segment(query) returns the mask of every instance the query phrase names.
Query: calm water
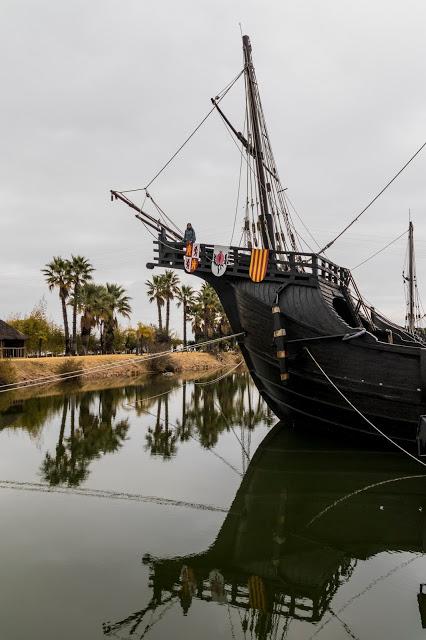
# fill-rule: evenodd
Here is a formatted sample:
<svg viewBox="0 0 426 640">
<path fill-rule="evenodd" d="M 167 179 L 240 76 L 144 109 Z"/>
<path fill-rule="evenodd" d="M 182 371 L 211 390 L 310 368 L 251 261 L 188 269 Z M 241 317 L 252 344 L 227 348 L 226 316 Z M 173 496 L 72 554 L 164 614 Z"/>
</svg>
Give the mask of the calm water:
<svg viewBox="0 0 426 640">
<path fill-rule="evenodd" d="M 419 585 L 426 581 L 426 562 L 422 552 L 426 543 L 426 480 L 421 467 L 396 453 L 378 449 L 375 443 L 348 445 L 330 435 L 319 437 L 304 424 L 278 425 L 245 375 L 234 375 L 207 386 L 166 377 L 132 386 L 88 392 L 67 388 L 63 394 L 29 399 L 0 395 L 0 481 L 1 525 L 0 640 L 35 639 L 165 638 L 308 639 L 372 638 L 380 640 L 424 638 L 418 600 Z"/>
</svg>

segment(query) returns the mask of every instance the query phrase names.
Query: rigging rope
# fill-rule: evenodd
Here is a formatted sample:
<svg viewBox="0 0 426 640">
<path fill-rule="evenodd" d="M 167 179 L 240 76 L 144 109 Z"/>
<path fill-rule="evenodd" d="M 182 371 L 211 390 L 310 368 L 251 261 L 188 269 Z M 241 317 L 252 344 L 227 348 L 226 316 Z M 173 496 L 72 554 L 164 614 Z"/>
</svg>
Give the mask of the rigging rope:
<svg viewBox="0 0 426 640">
<path fill-rule="evenodd" d="M 423 149 L 426 145 L 426 140 L 410 158 L 403 166 L 393 177 L 381 190 L 367 205 L 340 233 L 320 250 L 319 253 L 321 254 L 333 245 L 353 224 L 359 220 L 359 219 L 372 205 L 402 173 Z"/>
<path fill-rule="evenodd" d="M 237 217 L 240 197 L 241 182 L 242 172 L 242 167 L 243 155 L 241 152 L 240 163 L 238 184 L 237 195 L 233 225 L 231 237 L 229 244 L 231 247 L 233 240 L 234 236 Z M 244 125 L 243 130 L 245 130 L 245 122 Z M 241 145 L 241 151 L 242 153 L 242 143 Z"/>
<path fill-rule="evenodd" d="M 394 567 L 386 573 L 376 578 L 366 586 L 363 590 L 359 592 L 355 595 L 350 598 L 337 612 L 339 614 L 349 606 L 356 600 L 361 597 L 375 586 L 380 582 L 386 579 L 401 569 L 409 565 L 424 555 L 421 553 L 416 553 L 414 557 L 404 561 L 398 565 Z M 332 615 L 328 620 L 324 621 L 314 632 L 307 640 L 311 640 L 320 633 L 325 626 L 333 619 Z"/>
<path fill-rule="evenodd" d="M 352 271 L 356 269 L 375 257 L 376 256 L 385 250 L 392 245 L 398 240 L 408 233 L 408 229 L 403 232 L 379 250 L 374 253 L 355 266 L 351 268 L 351 272 Z"/>
<path fill-rule="evenodd" d="M 160 175 L 174 159 L 191 139 L 217 107 L 213 106 L 181 145 L 155 175 L 150 180 L 145 187 L 143 187 L 119 191 L 121 194 L 147 190 L 151 185 Z M 215 102 L 220 102 L 234 85 L 244 72 L 243 68 L 239 73 L 218 95 Z"/>
</svg>

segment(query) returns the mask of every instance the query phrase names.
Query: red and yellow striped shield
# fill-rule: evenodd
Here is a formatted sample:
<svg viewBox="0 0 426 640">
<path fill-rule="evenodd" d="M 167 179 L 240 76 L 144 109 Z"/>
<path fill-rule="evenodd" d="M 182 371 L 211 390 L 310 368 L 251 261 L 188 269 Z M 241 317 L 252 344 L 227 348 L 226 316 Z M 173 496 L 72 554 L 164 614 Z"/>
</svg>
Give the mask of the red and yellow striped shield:
<svg viewBox="0 0 426 640">
<path fill-rule="evenodd" d="M 261 577 L 255 576 L 250 576 L 248 580 L 249 600 L 249 604 L 252 609 L 267 611 L 267 598 L 265 586 L 263 581 Z"/>
<path fill-rule="evenodd" d="M 261 282 L 265 277 L 267 271 L 269 255 L 269 249 L 252 249 L 251 256 L 249 272 L 250 278 L 255 282 Z"/>
</svg>

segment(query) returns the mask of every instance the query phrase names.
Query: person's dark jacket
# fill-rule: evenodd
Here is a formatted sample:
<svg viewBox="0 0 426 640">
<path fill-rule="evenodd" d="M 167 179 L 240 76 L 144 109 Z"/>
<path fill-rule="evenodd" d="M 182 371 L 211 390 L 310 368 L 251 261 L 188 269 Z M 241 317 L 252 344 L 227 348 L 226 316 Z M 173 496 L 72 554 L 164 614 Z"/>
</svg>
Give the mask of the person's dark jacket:
<svg viewBox="0 0 426 640">
<path fill-rule="evenodd" d="M 184 238 L 184 243 L 194 243 L 196 240 L 196 235 L 194 230 L 191 226 L 191 228 L 188 229 L 188 228 L 185 229 Z"/>
</svg>

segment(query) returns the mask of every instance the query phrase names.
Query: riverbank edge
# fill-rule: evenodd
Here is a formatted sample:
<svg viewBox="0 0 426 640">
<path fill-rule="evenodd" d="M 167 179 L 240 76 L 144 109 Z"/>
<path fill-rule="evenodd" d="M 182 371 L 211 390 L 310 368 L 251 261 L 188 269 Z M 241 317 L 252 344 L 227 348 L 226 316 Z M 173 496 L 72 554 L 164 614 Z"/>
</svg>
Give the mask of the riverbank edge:
<svg viewBox="0 0 426 640">
<path fill-rule="evenodd" d="M 144 357 L 128 354 L 120 354 L 100 356 L 80 356 L 45 358 L 21 358 L 0 361 L 0 378 L 3 384 L 22 382 L 29 382 L 41 378 L 62 375 L 76 375 L 72 372 L 79 372 L 78 378 L 83 382 L 88 381 L 109 380 L 113 378 L 136 378 L 146 374 L 183 373 L 208 371 L 221 368 L 231 367 L 242 360 L 241 353 L 234 351 L 215 353 L 203 352 L 171 352 L 156 358 L 150 358 L 150 354 Z M 2 363 L 7 363 L 5 367 L 2 375 Z"/>
</svg>

